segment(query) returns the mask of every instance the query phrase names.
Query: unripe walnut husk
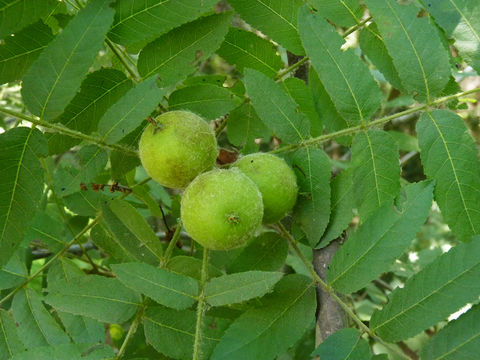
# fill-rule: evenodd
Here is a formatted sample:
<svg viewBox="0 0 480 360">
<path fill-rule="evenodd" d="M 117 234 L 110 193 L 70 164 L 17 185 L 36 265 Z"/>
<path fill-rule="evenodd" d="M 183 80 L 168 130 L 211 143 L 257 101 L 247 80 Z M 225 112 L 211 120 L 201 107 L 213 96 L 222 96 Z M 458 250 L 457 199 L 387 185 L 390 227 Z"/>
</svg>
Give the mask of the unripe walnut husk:
<svg viewBox="0 0 480 360">
<path fill-rule="evenodd" d="M 264 207 L 264 214 L 263 223 L 270 224 L 280 220 L 292 209 L 296 202 L 298 188 L 295 174 L 288 164 L 281 158 L 271 154 L 261 153 L 256 153 L 242 157 L 234 163 L 234 166 L 239 168 L 243 172 L 257 185 L 262 194 Z"/>
<path fill-rule="evenodd" d="M 205 248 L 216 250 L 228 250 L 245 245 L 248 240 L 254 237 L 256 230 L 261 226 L 263 215 L 263 207 L 262 196 L 254 182 L 238 169 L 222 170 L 216 169 L 200 175 L 192 181 L 183 194 L 181 202 L 181 216 L 182 222 L 188 234 Z"/>
<path fill-rule="evenodd" d="M 153 123 L 146 127 L 139 142 L 139 153 L 142 164 L 149 176 L 162 185 L 171 188 L 184 188 L 198 175 L 213 168 L 218 154 L 217 144 L 215 135 L 209 124 L 196 114 L 186 111 L 171 111 L 158 116 Z"/>
</svg>

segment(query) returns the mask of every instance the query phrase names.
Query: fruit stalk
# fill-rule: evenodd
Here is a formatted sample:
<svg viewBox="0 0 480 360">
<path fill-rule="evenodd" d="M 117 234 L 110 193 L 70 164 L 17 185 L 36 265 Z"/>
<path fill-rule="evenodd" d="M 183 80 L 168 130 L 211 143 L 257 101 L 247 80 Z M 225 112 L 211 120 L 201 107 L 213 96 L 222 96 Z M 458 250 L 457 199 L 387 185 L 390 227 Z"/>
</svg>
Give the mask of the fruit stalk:
<svg viewBox="0 0 480 360">
<path fill-rule="evenodd" d="M 192 360 L 199 360 L 201 355 L 200 344 L 201 346 L 203 316 L 205 304 L 205 299 L 204 290 L 205 286 L 208 276 L 208 267 L 209 249 L 205 248 L 203 250 L 203 255 L 201 275 L 200 286 L 200 293 L 198 299 L 196 323 L 196 327 L 193 351 L 193 356 Z"/>
</svg>

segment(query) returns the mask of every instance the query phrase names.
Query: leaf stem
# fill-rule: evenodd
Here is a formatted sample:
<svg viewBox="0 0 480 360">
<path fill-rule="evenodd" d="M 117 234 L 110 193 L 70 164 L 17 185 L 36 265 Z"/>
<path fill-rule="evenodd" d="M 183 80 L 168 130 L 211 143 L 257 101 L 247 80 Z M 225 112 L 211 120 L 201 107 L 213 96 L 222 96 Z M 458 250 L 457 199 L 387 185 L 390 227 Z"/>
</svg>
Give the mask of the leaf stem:
<svg viewBox="0 0 480 360">
<path fill-rule="evenodd" d="M 111 41 L 108 37 L 106 37 L 105 42 L 119 60 L 123 66 L 127 71 L 130 75 L 133 80 L 137 83 L 140 81 L 138 75 L 135 70 L 125 59 L 126 56 L 129 60 L 130 59 L 127 54 L 122 54 L 122 52 L 116 44 Z"/>
<path fill-rule="evenodd" d="M 182 226 L 181 220 L 179 218 L 177 224 L 175 231 L 171 240 L 164 254 L 161 264 L 162 268 L 166 266 L 176 245 L 181 232 Z"/>
<path fill-rule="evenodd" d="M 72 240 L 65 244 L 64 248 L 57 253 L 51 258 L 33 274 L 27 278 L 24 282 L 17 287 L 0 300 L 0 307 L 4 303 L 19 291 L 31 281 L 44 271 L 55 261 L 61 256 L 76 242 L 86 233 L 101 220 L 101 215 L 98 215 L 96 218 L 80 231 Z"/>
<path fill-rule="evenodd" d="M 33 124 L 57 131 L 59 133 L 83 140 L 88 142 L 93 143 L 105 148 L 122 152 L 127 154 L 131 156 L 139 156 L 137 151 L 123 145 L 115 144 L 110 144 L 106 143 L 103 139 L 74 130 L 70 129 L 63 125 L 58 123 L 52 123 L 44 121 L 34 116 L 29 116 L 13 110 L 1 107 L 0 108 L 0 112 L 25 120 Z"/>
<path fill-rule="evenodd" d="M 480 87 L 474 89 L 440 98 L 431 102 L 431 103 L 422 105 L 408 109 L 404 111 L 396 113 L 392 115 L 386 116 L 370 122 L 363 125 L 359 125 L 340 130 L 332 133 L 323 135 L 303 141 L 299 143 L 289 145 L 270 151 L 270 153 L 279 153 L 291 151 L 304 147 L 314 146 L 341 136 L 349 135 L 361 131 L 363 131 L 369 128 L 383 124 L 400 117 L 417 112 L 422 111 L 460 97 L 473 93 L 480 92 Z"/>
<path fill-rule="evenodd" d="M 358 327 L 366 333 L 372 338 L 381 343 L 392 351 L 398 354 L 403 358 L 411 359 L 397 349 L 392 347 L 387 344 L 380 338 L 366 325 L 362 321 L 336 293 L 331 286 L 324 282 L 315 271 L 311 263 L 305 257 L 298 247 L 294 238 L 283 225 L 279 221 L 276 225 L 276 229 L 279 234 L 287 240 L 289 244 L 309 271 L 314 279 L 315 283 L 325 290 L 340 306 L 351 319 L 356 323 Z"/>
<path fill-rule="evenodd" d="M 145 307 L 145 302 L 141 305 L 137 311 L 136 315 L 121 346 L 115 358 L 116 359 L 118 360 L 122 358 L 125 352 L 126 348 L 136 331 L 143 315 Z"/>
<path fill-rule="evenodd" d="M 193 352 L 193 356 L 192 360 L 199 360 L 201 355 L 200 344 L 201 346 L 202 330 L 203 316 L 204 312 L 205 300 L 204 289 L 208 276 L 208 265 L 209 251 L 206 247 L 203 250 L 203 257 L 201 274 L 200 287 L 200 293 L 198 299 L 197 311 L 196 322 L 196 327 L 194 343 Z"/>
</svg>

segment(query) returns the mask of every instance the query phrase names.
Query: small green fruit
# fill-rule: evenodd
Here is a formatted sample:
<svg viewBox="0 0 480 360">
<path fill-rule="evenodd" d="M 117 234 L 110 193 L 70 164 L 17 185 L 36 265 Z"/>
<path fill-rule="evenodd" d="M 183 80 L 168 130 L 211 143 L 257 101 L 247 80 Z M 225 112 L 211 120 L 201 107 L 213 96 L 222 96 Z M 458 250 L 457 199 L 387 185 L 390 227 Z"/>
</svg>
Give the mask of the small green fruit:
<svg viewBox="0 0 480 360">
<path fill-rule="evenodd" d="M 298 190 L 295 173 L 284 160 L 274 155 L 263 153 L 254 153 L 241 158 L 233 164 L 247 175 L 258 187 L 262 194 L 264 207 L 264 215 L 263 222 L 267 224 L 276 222 L 283 218 L 293 207 L 296 201 Z"/>
<path fill-rule="evenodd" d="M 163 114 L 156 118 L 154 123 L 146 127 L 139 142 L 139 151 L 142 164 L 148 174 L 156 181 L 162 185 L 172 188 L 185 188 L 197 175 L 214 167 L 218 153 L 217 144 L 214 132 L 202 118 L 188 111 L 172 111 Z"/>
<path fill-rule="evenodd" d="M 186 188 L 181 201 L 181 219 L 188 234 L 206 248 L 216 250 L 226 250 L 242 246 L 250 239 L 261 224 L 263 215 L 263 208 L 262 197 L 256 185 L 247 176 L 237 169 L 229 170 L 213 170 L 200 175 Z"/>
</svg>

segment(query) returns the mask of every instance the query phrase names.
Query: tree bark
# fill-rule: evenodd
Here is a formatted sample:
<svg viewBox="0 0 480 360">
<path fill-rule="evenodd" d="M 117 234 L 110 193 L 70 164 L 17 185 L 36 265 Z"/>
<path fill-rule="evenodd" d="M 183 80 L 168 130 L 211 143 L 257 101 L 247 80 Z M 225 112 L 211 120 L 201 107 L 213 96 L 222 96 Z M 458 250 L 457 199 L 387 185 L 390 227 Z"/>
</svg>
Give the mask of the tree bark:
<svg viewBox="0 0 480 360">
<path fill-rule="evenodd" d="M 344 311 L 332 297 L 325 291 L 321 287 L 317 287 L 317 304 L 316 327 L 316 337 L 315 342 L 317 346 L 325 340 L 329 336 L 338 330 L 339 330 L 348 326 L 348 319 Z M 314 255 L 313 259 L 314 263 L 314 268 L 317 274 L 325 281 L 327 267 L 340 245 L 339 239 L 338 239 L 331 242 L 329 245 L 322 249 L 314 250 Z"/>
</svg>

